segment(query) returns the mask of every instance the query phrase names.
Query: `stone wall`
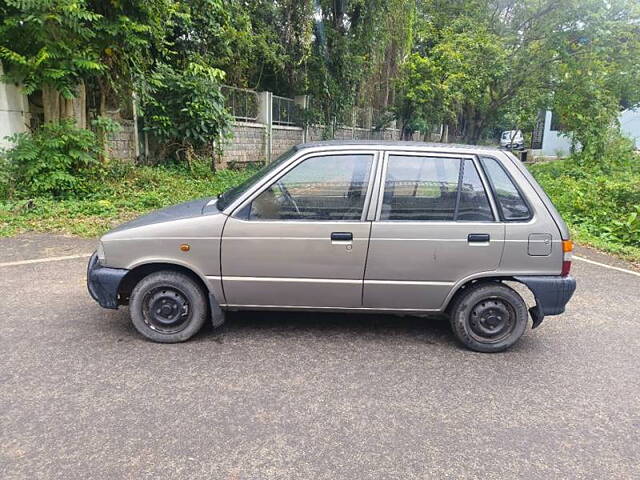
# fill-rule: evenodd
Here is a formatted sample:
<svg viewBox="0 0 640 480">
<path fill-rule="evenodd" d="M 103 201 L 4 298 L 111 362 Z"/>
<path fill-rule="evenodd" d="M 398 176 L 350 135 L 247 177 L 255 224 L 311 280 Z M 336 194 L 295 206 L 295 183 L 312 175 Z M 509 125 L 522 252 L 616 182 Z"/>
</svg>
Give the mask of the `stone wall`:
<svg viewBox="0 0 640 480">
<path fill-rule="evenodd" d="M 132 161 L 136 160 L 136 146 L 135 125 L 133 120 L 118 119 L 117 120 L 121 127 L 118 132 L 109 135 L 107 142 L 107 148 L 109 152 L 109 157 L 114 159 Z"/>
<path fill-rule="evenodd" d="M 294 146 L 304 142 L 304 130 L 299 127 L 293 127 L 275 126 L 272 127 L 272 154 L 271 158 L 274 159 Z"/>
<path fill-rule="evenodd" d="M 264 162 L 267 157 L 267 149 L 266 126 L 260 123 L 236 122 L 231 129 L 231 135 L 225 142 L 222 156 L 217 163 L 218 168 L 237 167 L 253 163 Z M 136 156 L 134 125 L 133 121 L 117 118 L 122 127 L 120 131 L 111 135 L 108 140 L 108 147 L 112 158 L 127 160 L 135 160 Z M 271 160 L 276 158 L 294 146 L 305 142 L 305 129 L 298 127 L 272 125 Z M 353 139 L 368 140 L 399 140 L 400 130 L 392 129 L 381 131 L 375 131 L 359 128 L 341 127 L 336 129 L 334 137 L 337 140 L 349 140 Z M 311 126 L 306 129 L 306 142 L 319 141 L 323 139 L 324 128 L 320 126 Z M 419 140 L 419 134 L 414 139 Z"/>
<path fill-rule="evenodd" d="M 231 129 L 232 136 L 226 141 L 222 157 L 219 164 L 221 168 L 232 165 L 238 165 L 264 161 L 266 154 L 266 128 L 264 124 L 254 123 L 236 122 Z"/>
</svg>

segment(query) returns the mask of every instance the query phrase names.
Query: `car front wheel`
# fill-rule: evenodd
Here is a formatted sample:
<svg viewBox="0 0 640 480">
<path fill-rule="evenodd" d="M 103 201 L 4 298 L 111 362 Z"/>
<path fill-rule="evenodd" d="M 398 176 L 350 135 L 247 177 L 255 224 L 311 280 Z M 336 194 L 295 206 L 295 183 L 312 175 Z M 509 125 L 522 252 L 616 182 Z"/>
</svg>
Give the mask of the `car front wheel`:
<svg viewBox="0 0 640 480">
<path fill-rule="evenodd" d="M 524 333 L 528 320 L 528 314 L 526 304 L 522 298 L 516 291 L 505 285 L 497 282 L 479 284 L 466 288 L 455 300 L 450 311 L 450 318 L 452 329 L 457 338 L 467 347 L 478 352 L 499 352 L 507 349 L 516 343 Z"/>
<path fill-rule="evenodd" d="M 140 280 L 133 290 L 130 299 L 130 314 L 133 324 L 138 331 L 147 338 L 153 341 L 163 343 L 175 343 L 184 341 L 190 338 L 198 332 L 208 317 L 208 307 L 206 295 L 198 283 L 188 276 L 178 272 L 170 271 L 160 271 L 151 274 Z"/>
</svg>

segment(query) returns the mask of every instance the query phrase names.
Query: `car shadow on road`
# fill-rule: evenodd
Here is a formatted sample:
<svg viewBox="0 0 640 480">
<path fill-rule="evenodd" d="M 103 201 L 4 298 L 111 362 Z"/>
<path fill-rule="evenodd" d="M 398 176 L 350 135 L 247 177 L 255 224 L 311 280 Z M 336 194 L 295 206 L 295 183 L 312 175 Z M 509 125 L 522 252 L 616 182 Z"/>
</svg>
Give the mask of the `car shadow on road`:
<svg viewBox="0 0 640 480">
<path fill-rule="evenodd" d="M 225 324 L 215 329 L 208 321 L 198 334 L 188 342 L 212 342 L 223 343 L 231 337 L 238 338 L 301 338 L 305 337 L 328 338 L 366 338 L 372 340 L 387 339 L 402 343 L 423 343 L 455 346 L 456 342 L 451 332 L 448 318 L 443 315 L 437 315 L 426 317 L 389 315 L 390 314 L 355 314 L 304 312 L 248 311 L 228 312 Z M 110 334 L 119 337 L 120 341 L 130 338 L 141 338 L 130 322 L 128 308 L 121 308 L 110 316 L 110 321 L 98 323 Z"/>
<path fill-rule="evenodd" d="M 228 312 L 226 324 L 216 329 L 208 324 L 192 341 L 215 341 L 223 343 L 229 336 L 254 337 L 318 337 L 322 338 L 345 337 L 376 339 L 383 337 L 399 342 L 439 344 L 455 344 L 447 318 L 443 315 L 426 317 L 387 315 L 389 314 L 349 314 L 306 312 L 282 312 L 245 311 L 241 312 Z"/>
<path fill-rule="evenodd" d="M 239 312 L 228 312 L 225 324 L 215 329 L 208 321 L 199 333 L 186 343 L 203 344 L 214 342 L 220 344 L 248 341 L 270 341 L 274 339 L 282 339 L 294 341 L 313 341 L 334 342 L 338 345 L 354 342 L 401 345 L 427 344 L 467 353 L 472 355 L 476 353 L 465 349 L 457 342 L 451 330 L 448 318 L 442 314 L 425 317 L 376 314 L 258 311 L 243 311 Z M 130 321 L 128 308 L 121 308 L 110 316 L 110 321 L 100 322 L 105 334 L 117 338 L 117 342 L 148 342 L 135 329 Z M 540 346 L 536 335 L 526 335 L 507 352 L 522 353 L 539 350 Z"/>
</svg>

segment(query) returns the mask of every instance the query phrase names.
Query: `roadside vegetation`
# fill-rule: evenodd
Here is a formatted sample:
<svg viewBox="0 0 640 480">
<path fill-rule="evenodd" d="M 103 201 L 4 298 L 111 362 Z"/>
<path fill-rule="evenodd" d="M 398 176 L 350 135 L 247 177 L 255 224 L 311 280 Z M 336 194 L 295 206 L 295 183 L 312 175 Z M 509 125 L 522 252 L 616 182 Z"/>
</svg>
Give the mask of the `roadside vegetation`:
<svg viewBox="0 0 640 480">
<path fill-rule="evenodd" d="M 29 231 L 66 233 L 87 236 L 97 236 L 118 224 L 152 210 L 196 198 L 214 196 L 240 182 L 252 173 L 252 169 L 236 170 L 228 169 L 215 172 L 211 170 L 211 158 L 194 156 L 188 164 L 166 162 L 161 165 L 137 165 L 133 163 L 101 159 L 97 138 L 91 132 L 77 127 L 70 121 L 57 124 L 49 124 L 35 133 L 20 134 L 16 139 L 16 147 L 0 156 L 0 237 Z"/>
<path fill-rule="evenodd" d="M 8 236 L 28 232 L 49 232 L 94 237 L 102 234 L 114 226 L 156 209 L 197 198 L 214 196 L 239 183 L 252 173 L 251 169 L 239 170 L 223 170 L 213 173 L 205 168 L 189 169 L 181 165 L 169 166 L 140 166 L 118 163 L 105 172 L 99 185 L 92 186 L 90 191 L 80 196 L 73 196 L 62 199 L 55 199 L 51 197 L 39 197 L 5 200 L 0 200 L 0 236 Z"/>
<path fill-rule="evenodd" d="M 40 130 L 37 134 L 22 134 L 17 146 L 0 158 L 0 237 L 27 232 L 54 232 L 92 237 L 100 235 L 116 225 L 152 210 L 195 198 L 213 196 L 239 183 L 253 173 L 253 169 L 211 171 L 211 158 L 195 156 L 189 164 L 177 162 L 151 166 L 117 161 L 100 161 L 96 139 L 71 123 L 64 123 Z M 570 226 L 575 241 L 640 262 L 640 158 L 629 141 L 614 136 L 607 142 L 606 155 L 596 161 L 587 153 L 577 153 L 568 159 L 535 164 L 529 167 Z"/>
<path fill-rule="evenodd" d="M 575 154 L 568 159 L 535 164 L 530 166 L 530 170 L 550 197 L 568 224 L 576 241 L 612 253 L 617 254 L 635 262 L 640 262 L 640 155 L 633 151 L 633 147 L 628 140 L 615 137 L 607 143 L 606 154 L 595 161 L 586 154 Z"/>
</svg>

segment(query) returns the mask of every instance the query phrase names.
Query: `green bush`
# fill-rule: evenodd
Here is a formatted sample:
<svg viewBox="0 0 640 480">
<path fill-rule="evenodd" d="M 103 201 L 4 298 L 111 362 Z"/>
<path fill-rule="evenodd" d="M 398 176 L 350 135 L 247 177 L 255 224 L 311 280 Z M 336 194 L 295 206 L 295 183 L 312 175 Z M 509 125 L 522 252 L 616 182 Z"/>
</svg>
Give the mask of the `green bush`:
<svg viewBox="0 0 640 480">
<path fill-rule="evenodd" d="M 11 173 L 10 164 L 7 158 L 0 153 L 0 200 L 8 198 L 10 193 L 12 189 L 12 177 Z"/>
<path fill-rule="evenodd" d="M 92 236 L 100 235 L 116 225 L 152 210 L 192 199 L 217 195 L 243 181 L 254 172 L 253 168 L 239 170 L 225 169 L 214 173 L 210 171 L 196 177 L 184 164 L 169 166 L 138 166 L 131 163 L 113 161 L 109 163 L 100 185 L 94 188 L 94 193 L 78 198 L 65 199 L 33 198 L 26 200 L 13 199 L 6 201 L 0 200 L 0 237 L 27 231 L 52 232 Z"/>
<path fill-rule="evenodd" d="M 78 128 L 71 120 L 58 123 L 48 123 L 35 132 L 19 133 L 9 138 L 15 147 L 0 152 L 1 157 L 6 169 L 4 174 L 12 183 L 9 188 L 5 186 L 4 198 L 11 196 L 15 198 L 43 197 L 58 198 L 70 198 L 91 192 L 103 173 L 103 166 L 99 159 L 100 151 L 95 134 L 89 130 Z"/>
<path fill-rule="evenodd" d="M 613 141 L 605 156 L 597 163 L 585 164 L 578 155 L 565 160 L 532 165 L 530 170 L 545 190 L 579 239 L 603 247 L 640 247 L 640 157 L 631 150 L 627 142 Z"/>
<path fill-rule="evenodd" d="M 196 62 L 191 62 L 182 71 L 165 64 L 159 64 L 150 80 L 152 87 L 151 93 L 143 97 L 143 106 L 145 113 L 145 129 L 152 134 L 157 143 L 155 155 L 159 161 L 171 158 L 186 160 L 189 164 L 193 155 L 214 144 L 219 143 L 225 134 L 231 119 L 225 107 L 225 99 L 221 90 L 221 83 L 224 73 L 218 69 L 204 66 Z"/>
</svg>

